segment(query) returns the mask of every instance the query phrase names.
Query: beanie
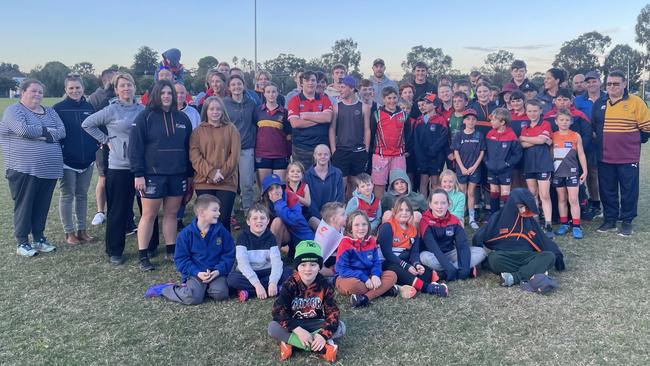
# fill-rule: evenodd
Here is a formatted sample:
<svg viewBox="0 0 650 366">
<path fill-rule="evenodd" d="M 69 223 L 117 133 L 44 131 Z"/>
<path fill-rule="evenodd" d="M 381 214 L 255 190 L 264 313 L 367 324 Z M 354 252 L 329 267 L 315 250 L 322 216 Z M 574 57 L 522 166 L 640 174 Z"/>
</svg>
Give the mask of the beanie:
<svg viewBox="0 0 650 366">
<path fill-rule="evenodd" d="M 297 268 L 300 263 L 307 262 L 317 262 L 322 269 L 323 264 L 322 251 L 320 245 L 316 242 L 312 240 L 303 240 L 295 247 L 294 266 Z"/>
</svg>

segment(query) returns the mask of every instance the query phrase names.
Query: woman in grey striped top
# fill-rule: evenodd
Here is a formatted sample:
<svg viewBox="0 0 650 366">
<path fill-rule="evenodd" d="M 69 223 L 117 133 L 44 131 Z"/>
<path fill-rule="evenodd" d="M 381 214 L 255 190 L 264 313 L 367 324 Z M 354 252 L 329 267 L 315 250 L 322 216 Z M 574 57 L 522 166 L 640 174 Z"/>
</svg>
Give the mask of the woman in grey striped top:
<svg viewBox="0 0 650 366">
<path fill-rule="evenodd" d="M 20 102 L 10 106 L 5 111 L 0 126 L 0 137 L 6 169 L 6 175 L 14 204 L 14 232 L 17 242 L 17 254 L 30 257 L 42 252 L 50 252 L 56 249 L 44 236 L 44 231 L 56 180 L 63 177 L 63 157 L 59 141 L 65 137 L 65 129 L 62 121 L 52 108 L 41 106 L 44 86 L 39 80 L 27 79 L 20 85 L 21 97 Z M 28 241 L 31 232 L 33 242 Z"/>
</svg>

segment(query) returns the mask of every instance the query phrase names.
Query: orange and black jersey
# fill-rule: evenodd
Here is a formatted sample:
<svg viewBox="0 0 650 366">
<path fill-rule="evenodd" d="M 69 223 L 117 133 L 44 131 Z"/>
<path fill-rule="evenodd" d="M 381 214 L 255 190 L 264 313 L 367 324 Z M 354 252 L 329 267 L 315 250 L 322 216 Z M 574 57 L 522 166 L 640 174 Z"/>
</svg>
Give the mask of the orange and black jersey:
<svg viewBox="0 0 650 366">
<path fill-rule="evenodd" d="M 321 323 L 319 333 L 326 339 L 330 339 L 332 335 L 337 329 L 339 325 L 339 310 L 334 295 L 334 289 L 320 273 L 310 286 L 305 285 L 296 271 L 282 286 L 282 288 L 273 306 L 272 311 L 273 320 L 278 322 L 290 332 L 299 326 L 304 327 L 305 324 Z"/>
<path fill-rule="evenodd" d="M 570 112 L 573 117 L 569 129 L 576 132 L 580 135 L 585 153 L 592 151 L 592 147 L 593 129 L 588 117 L 584 113 L 572 106 L 571 105 Z M 553 107 L 551 111 L 544 115 L 543 119 L 549 122 L 554 132 L 559 130 L 559 129 L 556 123 L 557 112 L 557 108 Z"/>
<path fill-rule="evenodd" d="M 558 131 L 553 133 L 553 142 L 554 172 L 554 176 L 559 177 L 572 177 L 580 175 L 580 168 L 577 149 L 578 143 L 578 134 L 574 131 L 569 130 L 565 135 Z"/>
<path fill-rule="evenodd" d="M 420 263 L 419 254 L 420 256 L 420 239 L 415 226 L 409 224 L 406 228 L 402 228 L 395 218 L 392 219 L 378 227 L 377 241 L 381 249 L 381 253 L 387 262 L 396 264 L 405 269 L 407 269 Z"/>
</svg>

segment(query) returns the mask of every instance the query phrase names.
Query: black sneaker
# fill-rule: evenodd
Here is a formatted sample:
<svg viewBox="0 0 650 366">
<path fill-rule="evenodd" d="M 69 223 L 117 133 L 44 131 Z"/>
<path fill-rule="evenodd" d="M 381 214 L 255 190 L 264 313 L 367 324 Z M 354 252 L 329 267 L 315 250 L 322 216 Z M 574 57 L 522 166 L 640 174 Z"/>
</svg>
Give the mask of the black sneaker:
<svg viewBox="0 0 650 366">
<path fill-rule="evenodd" d="M 597 230 L 597 232 L 604 233 L 612 231 L 614 231 L 617 229 L 615 221 L 605 221 Z"/>
<path fill-rule="evenodd" d="M 153 271 L 155 268 L 151 262 L 150 263 L 149 258 L 141 258 L 139 264 L 140 270 L 143 271 Z"/>
<path fill-rule="evenodd" d="M 370 301 L 366 295 L 360 295 L 352 294 L 350 298 L 350 303 L 352 307 L 359 307 L 366 306 L 370 304 Z"/>
<path fill-rule="evenodd" d="M 399 296 L 400 293 L 399 288 L 397 285 L 393 285 L 390 289 L 383 294 L 383 296 L 390 297 L 395 297 Z"/>
<path fill-rule="evenodd" d="M 138 228 L 136 227 L 138 226 L 134 224 L 136 223 L 132 223 L 127 227 L 126 232 L 126 236 L 129 236 L 137 233 Z"/>
<path fill-rule="evenodd" d="M 109 259 L 109 263 L 115 266 L 118 266 L 123 264 L 124 262 L 124 260 L 122 256 L 110 256 Z"/>
<path fill-rule="evenodd" d="M 592 206 L 590 210 L 591 215 L 593 218 L 602 217 L 603 215 L 602 211 L 600 207 L 601 206 Z"/>
<path fill-rule="evenodd" d="M 632 224 L 629 222 L 623 222 L 622 221 L 621 226 L 618 231 L 618 235 L 620 236 L 627 237 L 631 236 L 633 233 Z"/>
</svg>

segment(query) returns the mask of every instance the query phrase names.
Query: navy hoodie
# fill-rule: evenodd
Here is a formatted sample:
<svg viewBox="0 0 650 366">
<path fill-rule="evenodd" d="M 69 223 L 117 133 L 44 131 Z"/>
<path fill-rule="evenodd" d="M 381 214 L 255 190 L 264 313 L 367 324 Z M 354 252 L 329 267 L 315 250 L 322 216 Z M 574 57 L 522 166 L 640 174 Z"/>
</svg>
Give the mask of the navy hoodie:
<svg viewBox="0 0 650 366">
<path fill-rule="evenodd" d="M 83 96 L 78 102 L 66 96 L 64 100 L 54 105 L 53 108 L 57 113 L 63 122 L 66 132 L 66 137 L 61 141 L 63 156 L 63 160 L 65 165 L 75 169 L 87 169 L 95 160 L 95 154 L 99 146 L 96 140 L 85 131 L 81 126 L 82 122 L 90 115 L 94 112 L 94 108 Z"/>
<path fill-rule="evenodd" d="M 135 118 L 134 125 L 130 132 L 128 152 L 131 170 L 137 178 L 147 175 L 185 175 L 189 177 L 193 176 L 193 169 L 189 157 L 189 143 L 192 130 L 191 122 L 185 113 L 177 110 L 165 112 L 159 109 L 145 109 Z"/>
<path fill-rule="evenodd" d="M 556 243 L 545 235 L 537 219 L 533 216 L 539 214 L 535 198 L 529 190 L 521 188 L 516 188 L 511 191 L 507 202 L 497 213 L 490 216 L 487 224 L 482 227 L 473 235 L 473 246 L 484 246 L 495 251 L 525 251 L 538 252 L 547 251 L 555 254 L 555 268 L 560 271 L 565 269 L 563 255 Z M 528 210 L 525 214 L 520 214 L 517 204 L 524 204 Z"/>
<path fill-rule="evenodd" d="M 218 270 L 220 277 L 225 276 L 230 272 L 233 267 L 235 256 L 235 248 L 232 236 L 221 223 L 217 223 L 210 226 L 204 238 L 202 237 L 201 232 L 197 225 L 196 218 L 177 235 L 174 260 L 177 270 L 182 274 L 182 282 L 185 282 L 190 275 L 196 277 L 198 273 L 210 269 L 211 271 Z"/>
<path fill-rule="evenodd" d="M 486 136 L 486 149 L 485 162 L 487 170 L 493 174 L 497 174 L 504 173 L 508 169 L 512 169 L 521 159 L 523 153 L 522 148 L 517 136 L 511 128 L 506 128 L 502 133 L 493 128 Z"/>
<path fill-rule="evenodd" d="M 440 115 L 433 115 L 426 123 L 423 116 L 417 121 L 414 131 L 414 150 L 416 159 L 417 167 L 424 170 L 431 166 L 438 167 L 442 167 L 449 152 L 449 134 L 445 119 Z"/>
</svg>

